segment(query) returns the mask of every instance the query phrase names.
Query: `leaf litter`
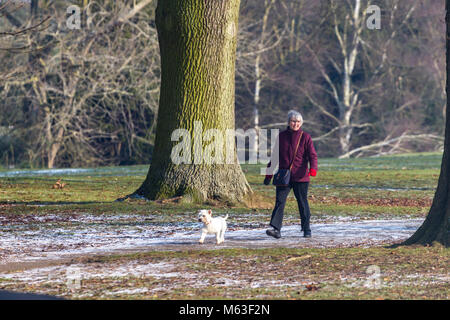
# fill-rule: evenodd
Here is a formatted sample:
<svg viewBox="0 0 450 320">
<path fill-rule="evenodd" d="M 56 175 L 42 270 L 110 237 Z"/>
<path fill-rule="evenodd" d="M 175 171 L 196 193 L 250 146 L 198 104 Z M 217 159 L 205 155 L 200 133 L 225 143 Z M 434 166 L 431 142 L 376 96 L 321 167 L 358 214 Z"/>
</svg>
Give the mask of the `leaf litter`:
<svg viewBox="0 0 450 320">
<path fill-rule="evenodd" d="M 333 222 L 312 221 L 313 238 L 303 239 L 299 224 L 286 223 L 282 230 L 282 238 L 277 240 L 269 237 L 264 233 L 267 227 L 260 224 L 242 223 L 242 215 L 230 216 L 224 245 L 217 246 L 213 235 L 208 236 L 204 245 L 198 245 L 201 224 L 195 221 L 171 222 L 158 222 L 153 217 L 132 214 L 96 215 L 80 213 L 64 215 L 22 215 L 10 219 L 6 216 L 0 216 L 0 285 L 5 288 L 15 288 L 24 284 L 39 287 L 40 292 L 76 298 L 139 296 L 159 297 L 172 290 L 199 289 L 218 287 L 239 289 L 244 286 L 254 290 L 268 288 L 301 288 L 301 291 L 318 292 L 322 289 L 316 278 L 293 275 L 287 279 L 283 273 L 272 272 L 272 277 L 260 275 L 253 261 L 232 262 L 236 271 L 209 270 L 207 278 L 193 260 L 194 270 L 185 259 L 182 265 L 179 260 L 118 262 L 112 263 L 77 263 L 78 258 L 138 252 L 206 250 L 242 248 L 344 248 L 381 246 L 401 241 L 409 237 L 422 223 L 423 219 L 354 220 L 347 217 L 335 217 Z M 81 276 L 84 289 L 73 292 L 67 288 L 68 270 L 76 270 Z M 286 266 L 293 266 L 299 263 L 310 263 L 311 255 L 293 256 L 287 259 Z M 109 281 L 109 287 L 97 292 L 100 281 Z M 38 262 L 48 262 L 50 266 L 36 267 Z M 146 279 L 141 282 L 127 284 L 131 279 Z M 28 262 L 31 267 L 25 267 Z"/>
</svg>

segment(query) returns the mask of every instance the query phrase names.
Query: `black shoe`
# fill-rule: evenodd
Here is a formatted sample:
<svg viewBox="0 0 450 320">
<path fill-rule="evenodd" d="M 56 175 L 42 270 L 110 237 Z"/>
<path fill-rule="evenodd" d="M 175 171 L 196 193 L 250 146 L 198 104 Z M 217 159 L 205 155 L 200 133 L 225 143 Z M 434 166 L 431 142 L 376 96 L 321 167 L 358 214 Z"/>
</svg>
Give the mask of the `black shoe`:
<svg viewBox="0 0 450 320">
<path fill-rule="evenodd" d="M 279 230 L 273 229 L 268 229 L 266 232 L 266 234 L 273 237 L 277 239 L 281 238 L 281 234 Z"/>
<path fill-rule="evenodd" d="M 311 238 L 311 232 L 310 231 L 306 231 L 305 233 L 304 231 L 304 237 L 307 238 Z"/>
</svg>

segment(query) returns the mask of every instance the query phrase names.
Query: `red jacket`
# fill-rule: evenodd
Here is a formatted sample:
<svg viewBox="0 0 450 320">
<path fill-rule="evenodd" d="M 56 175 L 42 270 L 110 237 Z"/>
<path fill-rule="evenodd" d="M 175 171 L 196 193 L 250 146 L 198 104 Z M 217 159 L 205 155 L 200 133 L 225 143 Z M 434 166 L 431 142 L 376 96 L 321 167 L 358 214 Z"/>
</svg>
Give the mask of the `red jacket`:
<svg viewBox="0 0 450 320">
<path fill-rule="evenodd" d="M 288 169 L 292 160 L 294 152 L 302 131 L 303 133 L 291 170 L 291 182 L 310 182 L 308 164 L 310 169 L 317 170 L 318 166 L 317 161 L 317 154 L 310 135 L 300 129 L 297 131 L 293 131 L 288 127 L 287 129 L 279 133 L 277 141 L 279 148 L 279 158 L 278 167 L 284 169 Z M 274 161 L 273 169 L 277 166 L 276 159 L 272 158 L 273 159 L 268 165 L 270 168 Z M 272 178 L 273 174 L 268 174 L 265 178 Z M 274 149 L 275 151 L 277 146 L 276 145 Z M 268 172 L 271 172 L 269 168 Z"/>
</svg>

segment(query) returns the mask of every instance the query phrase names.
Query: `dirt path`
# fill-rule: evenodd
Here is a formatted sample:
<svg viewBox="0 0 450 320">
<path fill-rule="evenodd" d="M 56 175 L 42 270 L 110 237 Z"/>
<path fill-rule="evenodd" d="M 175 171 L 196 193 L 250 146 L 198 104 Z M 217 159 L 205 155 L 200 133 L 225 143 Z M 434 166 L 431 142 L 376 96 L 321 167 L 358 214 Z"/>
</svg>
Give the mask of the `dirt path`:
<svg viewBox="0 0 450 320">
<path fill-rule="evenodd" d="M 28 226 L 8 226 L 9 230 L 3 230 L 0 234 L 0 272 L 8 272 L 70 263 L 80 258 L 93 256 L 154 250 L 210 250 L 226 248 L 261 248 L 284 247 L 300 248 L 307 247 L 323 248 L 334 247 L 352 247 L 356 246 L 365 247 L 394 243 L 408 238 L 422 223 L 423 219 L 405 220 L 393 220 L 343 221 L 331 223 L 318 223 L 312 224 L 313 237 L 309 239 L 303 238 L 298 225 L 288 225 L 282 228 L 282 239 L 269 238 L 265 233 L 266 228 L 241 228 L 234 226 L 225 234 L 225 243 L 217 246 L 213 235 L 209 235 L 203 245 L 198 244 L 200 223 L 184 223 L 161 225 L 134 223 L 118 223 L 126 218 L 120 215 L 112 224 L 110 216 L 106 222 L 95 217 L 87 218 L 83 223 L 75 225 L 71 224 L 52 228 L 46 227 L 39 228 L 39 223 L 32 227 Z"/>
</svg>

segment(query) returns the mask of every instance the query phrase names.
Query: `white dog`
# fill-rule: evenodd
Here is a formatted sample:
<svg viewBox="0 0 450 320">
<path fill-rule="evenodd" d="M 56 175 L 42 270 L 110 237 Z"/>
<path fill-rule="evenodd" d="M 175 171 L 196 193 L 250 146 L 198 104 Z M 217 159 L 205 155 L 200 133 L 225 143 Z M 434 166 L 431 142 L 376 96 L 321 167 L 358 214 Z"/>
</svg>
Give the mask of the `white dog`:
<svg viewBox="0 0 450 320">
<path fill-rule="evenodd" d="M 216 234 L 216 244 L 220 244 L 224 242 L 224 236 L 227 226 L 226 219 L 228 218 L 228 214 L 224 217 L 219 217 L 213 218 L 211 210 L 200 210 L 198 214 L 198 220 L 203 223 L 203 227 L 201 231 L 201 237 L 199 241 L 202 245 L 207 234 Z"/>
</svg>

